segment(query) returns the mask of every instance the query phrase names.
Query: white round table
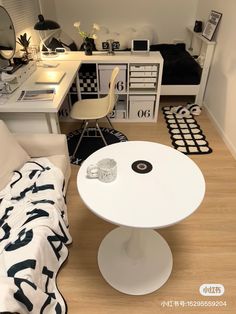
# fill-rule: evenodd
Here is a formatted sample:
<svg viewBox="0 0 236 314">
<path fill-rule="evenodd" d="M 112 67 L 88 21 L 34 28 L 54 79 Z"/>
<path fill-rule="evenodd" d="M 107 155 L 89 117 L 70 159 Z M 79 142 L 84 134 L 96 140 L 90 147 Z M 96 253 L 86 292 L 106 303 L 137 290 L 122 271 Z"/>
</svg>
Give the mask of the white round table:
<svg viewBox="0 0 236 314">
<path fill-rule="evenodd" d="M 110 285 L 121 292 L 133 295 L 141 295 L 150 293 L 161 287 L 169 278 L 173 264 L 171 251 L 166 241 L 154 229 L 170 226 L 181 221 L 193 213 L 198 207 L 202 201 L 205 193 L 205 180 L 198 166 L 187 156 L 171 147 L 152 142 L 136 141 L 128 141 L 107 146 L 95 152 L 84 161 L 78 173 L 77 180 L 78 191 L 83 201 L 90 210 L 103 219 L 120 226 L 106 235 L 99 248 L 98 255 L 98 265 L 103 276 Z M 96 163 L 103 158 L 114 158 L 117 162 L 117 179 L 110 183 L 104 183 L 96 179 L 89 179 L 86 174 L 88 165 Z"/>
</svg>

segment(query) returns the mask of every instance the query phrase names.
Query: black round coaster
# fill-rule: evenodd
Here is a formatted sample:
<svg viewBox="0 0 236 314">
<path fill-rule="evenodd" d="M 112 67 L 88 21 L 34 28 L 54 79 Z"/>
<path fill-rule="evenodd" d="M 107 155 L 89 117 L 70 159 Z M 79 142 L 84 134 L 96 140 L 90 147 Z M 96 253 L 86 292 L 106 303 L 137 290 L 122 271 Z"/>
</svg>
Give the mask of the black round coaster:
<svg viewBox="0 0 236 314">
<path fill-rule="evenodd" d="M 152 169 L 153 167 L 151 163 L 145 160 L 138 160 L 134 162 L 133 162 L 132 166 L 131 166 L 133 170 L 134 171 L 138 173 L 143 174 L 149 173 Z"/>
</svg>

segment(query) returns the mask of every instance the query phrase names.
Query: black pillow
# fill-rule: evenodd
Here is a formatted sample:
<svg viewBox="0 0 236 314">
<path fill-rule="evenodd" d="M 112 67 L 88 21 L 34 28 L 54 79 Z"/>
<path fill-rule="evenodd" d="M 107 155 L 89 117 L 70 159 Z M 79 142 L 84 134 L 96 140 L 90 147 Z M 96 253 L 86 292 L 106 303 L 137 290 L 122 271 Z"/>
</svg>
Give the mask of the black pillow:
<svg viewBox="0 0 236 314">
<path fill-rule="evenodd" d="M 63 46 L 61 42 L 55 38 L 53 37 L 48 45 L 48 49 L 49 48 L 54 51 L 56 48 L 63 48 Z"/>
<path fill-rule="evenodd" d="M 77 45 L 73 42 L 69 44 L 68 43 L 68 48 L 72 51 L 78 51 L 78 49 Z"/>
<path fill-rule="evenodd" d="M 150 45 L 150 51 L 158 51 L 163 52 L 174 51 L 172 50 L 177 51 L 182 51 L 186 50 L 185 43 L 171 44 L 167 44 L 163 43 L 165 44 L 156 44 Z"/>
</svg>

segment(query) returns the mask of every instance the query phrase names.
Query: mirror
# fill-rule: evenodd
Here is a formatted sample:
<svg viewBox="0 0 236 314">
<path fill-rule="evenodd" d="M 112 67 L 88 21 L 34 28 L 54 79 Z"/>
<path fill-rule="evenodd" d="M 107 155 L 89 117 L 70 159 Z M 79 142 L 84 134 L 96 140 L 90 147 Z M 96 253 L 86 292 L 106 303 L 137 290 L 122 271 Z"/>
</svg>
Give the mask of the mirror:
<svg viewBox="0 0 236 314">
<path fill-rule="evenodd" d="M 0 57 L 4 59 L 10 60 L 14 56 L 16 47 L 16 40 L 14 26 L 11 17 L 3 6 L 0 6 Z"/>
</svg>

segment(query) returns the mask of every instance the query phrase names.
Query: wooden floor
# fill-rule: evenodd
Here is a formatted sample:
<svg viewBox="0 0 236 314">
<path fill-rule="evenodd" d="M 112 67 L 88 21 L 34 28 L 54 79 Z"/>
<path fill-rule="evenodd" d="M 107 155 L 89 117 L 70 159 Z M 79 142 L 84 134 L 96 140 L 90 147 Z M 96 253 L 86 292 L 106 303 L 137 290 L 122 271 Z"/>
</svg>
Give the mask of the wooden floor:
<svg viewBox="0 0 236 314">
<path fill-rule="evenodd" d="M 89 211 L 82 202 L 78 194 L 76 184 L 76 178 L 79 166 L 72 166 L 72 174 L 68 190 L 67 198 L 68 212 L 70 224 L 70 231 L 74 241 L 69 247 L 69 256 L 58 275 L 58 285 L 60 290 L 67 302 L 69 314 L 129 314 L 186 313 L 236 313 L 236 163 L 204 111 L 197 119 L 208 140 L 213 152 L 207 155 L 194 155 L 189 157 L 196 162 L 203 172 L 206 182 L 206 194 L 203 202 L 197 211 L 187 219 L 175 225 L 158 231 L 167 241 L 172 251 L 174 264 L 170 278 L 160 289 L 148 295 L 142 296 L 131 296 L 123 294 L 115 290 L 106 283 L 100 274 L 97 263 L 97 253 L 99 245 L 106 234 L 116 226 L 102 220 Z M 119 124 L 114 124 L 115 128 L 125 134 L 129 140 L 146 140 L 171 145 L 167 129 L 161 111 L 156 124 Z M 216 283 L 223 284 L 225 288 L 225 295 L 218 297 L 204 297 L 199 294 L 199 287 L 204 283 Z M 65 133 L 77 127 L 72 123 L 64 123 L 61 130 Z M 196 301 L 209 301 L 208 306 L 196 307 Z M 165 100 L 162 104 L 169 104 L 169 100 Z M 176 104 L 172 99 L 171 104 Z M 194 181 L 189 183 L 194 185 Z"/>
</svg>

